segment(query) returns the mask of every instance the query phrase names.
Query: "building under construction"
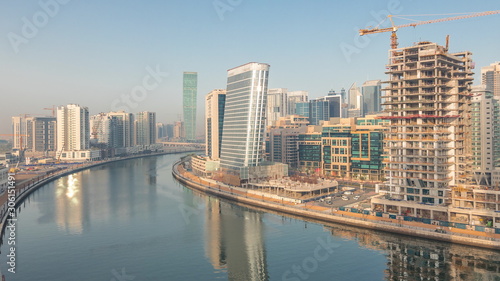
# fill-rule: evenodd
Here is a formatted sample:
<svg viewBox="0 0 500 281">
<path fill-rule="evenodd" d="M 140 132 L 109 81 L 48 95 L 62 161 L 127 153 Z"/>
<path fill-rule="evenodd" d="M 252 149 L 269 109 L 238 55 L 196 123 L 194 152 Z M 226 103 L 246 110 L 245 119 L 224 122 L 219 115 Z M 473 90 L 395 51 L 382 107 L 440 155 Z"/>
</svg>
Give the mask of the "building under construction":
<svg viewBox="0 0 500 281">
<path fill-rule="evenodd" d="M 385 138 L 386 160 L 385 173 L 387 181 L 379 190 L 387 196 L 373 199 L 373 207 L 381 211 L 396 213 L 403 215 L 448 221 L 450 216 L 448 206 L 451 202 L 451 188 L 466 184 L 470 176 L 470 137 L 468 121 L 470 116 L 470 90 L 473 78 L 471 52 L 449 53 L 447 48 L 430 42 L 421 42 L 409 47 L 389 50 L 389 62 L 386 72 L 389 76 L 384 96 L 387 116 L 382 118 L 390 119 L 389 128 Z"/>
</svg>

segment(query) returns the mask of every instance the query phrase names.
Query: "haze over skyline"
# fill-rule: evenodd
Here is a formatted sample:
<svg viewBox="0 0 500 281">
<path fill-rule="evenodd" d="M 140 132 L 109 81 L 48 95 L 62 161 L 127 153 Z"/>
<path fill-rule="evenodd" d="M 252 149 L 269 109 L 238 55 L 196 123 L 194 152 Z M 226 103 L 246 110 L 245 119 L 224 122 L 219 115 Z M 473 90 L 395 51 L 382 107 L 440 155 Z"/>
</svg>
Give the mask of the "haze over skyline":
<svg viewBox="0 0 500 281">
<path fill-rule="evenodd" d="M 331 89 L 338 91 L 356 82 L 360 85 L 366 80 L 378 79 L 386 81 L 385 68 L 390 40 L 390 32 L 359 38 L 357 30 L 379 22 L 387 14 L 443 14 L 499 10 L 499 5 L 491 1 L 358 1 L 354 2 L 320 1 L 249 1 L 241 0 L 179 1 L 150 1 L 146 2 L 42 0 L 38 1 L 1 1 L 0 6 L 0 60 L 4 64 L 0 71 L 0 90 L 2 98 L 0 117 L 0 134 L 11 134 L 11 116 L 22 114 L 52 114 L 43 108 L 74 103 L 89 107 L 91 114 L 121 109 L 134 113 L 147 110 L 157 112 L 157 122 L 174 122 L 182 112 L 182 75 L 184 71 L 198 72 L 198 121 L 203 118 L 204 96 L 212 90 L 226 87 L 227 69 L 251 62 L 270 63 L 269 88 L 287 88 L 292 91 L 305 89 L 312 98 L 324 95 Z M 500 60 L 498 49 L 500 38 L 488 32 L 500 25 L 500 15 L 481 17 L 400 29 L 398 33 L 400 47 L 409 46 L 418 41 L 432 41 L 444 46 L 446 34 L 450 34 L 450 52 L 471 51 L 476 64 L 474 84 L 479 84 L 480 67 Z M 423 21 L 448 16 L 422 16 Z M 130 102 L 125 99 L 135 91 L 136 95 Z M 403 24 L 409 21 L 396 20 L 396 24 Z M 198 133 L 203 127 L 198 123 Z"/>
</svg>

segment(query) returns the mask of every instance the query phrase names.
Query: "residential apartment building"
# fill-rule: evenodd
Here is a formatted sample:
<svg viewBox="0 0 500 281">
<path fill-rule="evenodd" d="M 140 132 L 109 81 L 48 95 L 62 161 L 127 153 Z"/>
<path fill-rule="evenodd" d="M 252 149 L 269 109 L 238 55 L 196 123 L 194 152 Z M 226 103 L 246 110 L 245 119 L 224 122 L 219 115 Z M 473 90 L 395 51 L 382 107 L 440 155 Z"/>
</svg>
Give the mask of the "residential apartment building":
<svg viewBox="0 0 500 281">
<path fill-rule="evenodd" d="M 372 208 L 382 211 L 403 214 L 408 216 L 432 219 L 448 220 L 450 216 L 448 206 L 451 202 L 450 195 L 452 188 L 467 184 L 471 177 L 471 141 L 469 127 L 470 100 L 471 101 L 470 89 L 472 81 L 472 61 L 470 52 L 449 53 L 445 47 L 429 42 L 420 42 L 411 47 L 389 50 L 389 62 L 387 66 L 389 78 L 385 92 L 386 119 L 390 121 L 389 128 L 385 136 L 387 155 L 385 169 L 387 182 L 379 190 L 386 197 L 372 198 Z"/>
<path fill-rule="evenodd" d="M 41 152 L 56 151 L 56 123 L 57 125 L 56 117 L 31 117 L 26 119 L 27 123 L 26 126 L 27 136 L 27 148 L 34 152 Z"/>
<path fill-rule="evenodd" d="M 75 104 L 71 104 L 64 106 L 57 107 L 57 151 L 77 151 L 88 150 L 90 147 L 90 129 L 89 112 L 87 107 L 83 107 Z"/>
<path fill-rule="evenodd" d="M 481 79 L 482 85 L 486 85 L 486 90 L 492 92 L 494 96 L 500 96 L 500 62 L 496 62 L 481 68 Z"/>
<path fill-rule="evenodd" d="M 156 113 L 152 112 L 144 111 L 145 112 L 140 112 L 136 114 L 135 119 L 135 130 L 136 136 L 135 145 L 150 145 L 156 143 Z"/>
<path fill-rule="evenodd" d="M 110 112 L 106 114 L 115 120 L 114 134 L 115 136 L 113 140 L 113 147 L 130 147 L 135 146 L 135 118 L 134 114 L 122 111 L 117 112 Z"/>
<path fill-rule="evenodd" d="M 302 126 L 300 127 L 290 127 L 286 128 L 280 127 L 271 128 L 269 132 L 269 146 L 268 150 L 269 156 L 269 160 L 274 162 L 278 162 L 282 163 L 287 164 L 292 168 L 298 167 L 298 138 L 299 134 L 303 133 L 307 131 L 307 126 Z"/>
<path fill-rule="evenodd" d="M 479 185 L 492 186 L 491 174 L 496 165 L 495 160 L 500 159 L 499 150 L 500 143 L 495 141 L 495 137 L 499 132 L 499 97 L 494 97 L 491 91 L 487 91 L 485 85 L 472 87 L 471 114 L 472 168 L 473 172 L 473 184 Z"/>
<path fill-rule="evenodd" d="M 56 157 L 61 160 L 70 161 L 79 161 L 98 160 L 101 156 L 99 150 L 90 150 L 90 129 L 89 112 L 87 107 L 83 107 L 75 104 L 70 104 L 65 106 L 61 106 L 57 108 L 57 150 Z"/>
<path fill-rule="evenodd" d="M 274 89 L 269 89 L 267 96 L 267 104 L 266 106 L 267 110 L 266 114 L 267 126 L 269 126 L 279 119 L 279 118 L 287 115 L 288 111 L 287 107 L 288 105 L 288 98 L 287 92 L 288 92 L 286 88 L 276 88 Z"/>
</svg>

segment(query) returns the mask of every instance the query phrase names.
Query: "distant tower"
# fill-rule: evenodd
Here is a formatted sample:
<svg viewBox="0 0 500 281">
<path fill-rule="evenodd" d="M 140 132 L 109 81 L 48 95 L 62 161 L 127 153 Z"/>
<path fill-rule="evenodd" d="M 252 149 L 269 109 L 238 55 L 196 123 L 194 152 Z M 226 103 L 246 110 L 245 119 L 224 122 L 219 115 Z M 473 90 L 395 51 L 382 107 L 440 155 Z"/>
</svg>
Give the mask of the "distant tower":
<svg viewBox="0 0 500 281">
<path fill-rule="evenodd" d="M 381 110 L 381 80 L 371 80 L 365 82 L 362 87 L 362 93 L 364 104 L 364 110 L 363 115 L 370 114 L 379 113 Z"/>
<path fill-rule="evenodd" d="M 348 112 L 348 117 L 358 117 L 362 116 L 364 110 L 363 109 L 364 102 L 363 99 L 363 95 L 362 95 L 359 87 L 357 87 L 356 83 L 353 83 L 350 88 L 349 91 L 349 98 L 348 105 L 349 103 Z"/>
<path fill-rule="evenodd" d="M 183 77 L 183 105 L 184 121 L 185 137 L 187 141 L 196 141 L 196 118 L 197 96 L 197 72 L 184 72 Z"/>
<path fill-rule="evenodd" d="M 495 62 L 489 66 L 483 67 L 481 70 L 481 77 L 482 85 L 486 85 L 486 91 L 488 91 L 492 92 L 494 96 L 500 96 L 500 62 Z"/>
<path fill-rule="evenodd" d="M 281 117 L 287 116 L 287 107 L 288 103 L 287 98 L 287 88 L 277 88 L 275 89 L 269 89 L 267 96 L 267 112 L 266 114 L 267 126 L 271 125 Z"/>
<path fill-rule="evenodd" d="M 490 91 L 487 91 L 484 84 L 479 86 L 473 86 L 471 91 L 472 95 L 471 108 L 473 115 L 471 119 L 472 143 L 472 151 L 474 151 L 472 158 L 472 165 L 474 182 L 479 185 L 492 186 L 491 178 L 493 169 L 498 164 L 500 143 L 494 139 L 498 134 L 498 125 L 499 101 L 499 97 L 494 97 Z"/>
<path fill-rule="evenodd" d="M 206 140 L 206 154 L 212 159 L 217 161 L 220 157 L 220 153 L 222 134 L 224 116 L 224 112 L 226 96 L 226 90 L 220 89 L 211 91 L 206 97 L 205 106 L 205 118 Z"/>
<path fill-rule="evenodd" d="M 88 150 L 90 146 L 90 131 L 89 112 L 87 107 L 83 107 L 75 104 L 70 104 L 66 106 L 57 107 L 57 151 L 75 151 Z"/>
<path fill-rule="evenodd" d="M 156 135 L 156 113 L 152 112 L 144 111 L 145 112 L 140 112 L 136 114 L 135 123 L 136 124 L 135 128 L 136 136 L 136 145 L 148 145 L 156 143 L 157 136 Z"/>
<path fill-rule="evenodd" d="M 287 114 L 285 115 L 292 115 L 296 114 L 296 105 L 297 103 L 301 103 L 308 102 L 308 92 L 306 91 L 293 91 L 287 93 Z"/>
<path fill-rule="evenodd" d="M 241 168 L 258 165 L 264 157 L 263 148 L 265 133 L 265 120 L 269 66 L 268 64 L 258 63 L 247 63 L 247 64 L 228 70 L 226 101 L 224 116 L 221 155 L 221 166 L 224 168 L 240 171 Z"/>
</svg>

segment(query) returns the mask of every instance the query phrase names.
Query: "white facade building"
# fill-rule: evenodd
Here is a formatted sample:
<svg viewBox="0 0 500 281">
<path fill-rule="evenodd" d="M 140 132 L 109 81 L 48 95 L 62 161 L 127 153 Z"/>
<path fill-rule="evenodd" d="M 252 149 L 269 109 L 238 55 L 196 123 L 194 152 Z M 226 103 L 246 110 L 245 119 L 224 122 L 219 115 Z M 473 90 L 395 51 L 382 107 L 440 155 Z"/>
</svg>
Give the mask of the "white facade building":
<svg viewBox="0 0 500 281">
<path fill-rule="evenodd" d="M 495 110 L 497 113 L 499 108 L 498 101 L 489 90 L 488 92 L 485 85 L 472 87 L 471 114 L 472 152 L 474 184 L 481 185 L 491 186 L 491 174 L 495 165 L 495 151 L 498 151 L 497 147 L 500 145 L 498 141 L 494 141 L 495 131 L 499 131 L 496 124 L 498 116 L 495 115 Z"/>
<path fill-rule="evenodd" d="M 70 104 L 66 106 L 61 106 L 57 108 L 57 151 L 75 151 L 88 150 L 90 146 L 90 133 L 89 112 L 87 107 L 83 107 L 75 104 Z"/>
</svg>

